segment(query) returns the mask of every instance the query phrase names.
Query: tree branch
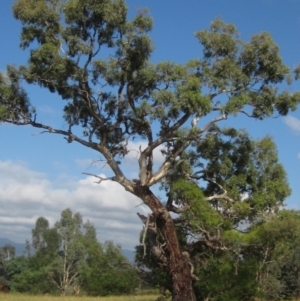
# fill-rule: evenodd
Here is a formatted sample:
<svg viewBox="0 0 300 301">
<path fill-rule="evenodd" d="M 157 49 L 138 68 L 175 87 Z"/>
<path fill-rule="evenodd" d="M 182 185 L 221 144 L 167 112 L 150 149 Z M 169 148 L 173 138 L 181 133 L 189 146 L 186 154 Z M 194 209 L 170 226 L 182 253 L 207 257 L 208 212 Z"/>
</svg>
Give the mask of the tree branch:
<svg viewBox="0 0 300 301">
<path fill-rule="evenodd" d="M 177 207 L 173 205 L 171 207 L 167 208 L 169 212 L 170 211 L 178 214 L 188 211 L 190 208 L 190 206 L 186 205 L 188 206 L 181 207 Z"/>
<path fill-rule="evenodd" d="M 160 167 L 156 173 L 152 175 L 151 180 L 150 178 L 149 183 L 148 185 L 151 186 L 155 184 L 163 178 L 170 172 L 170 168 L 174 163 L 174 162 L 179 155 L 189 146 L 192 140 L 191 139 L 187 139 L 182 145 L 182 146 L 175 150 L 174 151 L 165 161 Z"/>
<path fill-rule="evenodd" d="M 224 193 L 220 195 L 216 194 L 212 196 L 204 198 L 208 201 L 210 201 L 216 199 L 225 199 L 231 202 L 231 203 L 235 203 L 235 200 L 229 197 L 227 194 L 228 193 L 226 189 L 218 183 L 212 179 L 207 177 L 205 177 L 205 179 L 214 184 L 218 186 L 223 192 Z"/>
<path fill-rule="evenodd" d="M 156 223 L 152 215 L 148 216 L 148 218 L 143 215 L 139 213 L 136 213 L 144 224 L 148 223 L 147 230 L 147 235 L 152 255 L 155 257 L 158 262 L 159 265 L 163 266 L 167 266 L 167 258 L 157 238 L 157 234 Z"/>
<path fill-rule="evenodd" d="M 123 186 L 128 192 L 134 193 L 133 185 L 132 182 L 125 177 L 111 153 L 103 143 L 99 144 L 94 142 L 90 142 L 80 138 L 69 131 L 59 130 L 60 129 L 55 129 L 47 125 L 41 123 L 37 123 L 26 116 L 23 122 L 14 121 L 10 120 L 4 120 L 5 122 L 12 123 L 18 125 L 30 125 L 37 128 L 41 128 L 47 130 L 42 132 L 49 133 L 64 135 L 70 144 L 73 140 L 85 146 L 93 149 L 98 152 L 102 153 L 111 169 L 115 174 L 114 180 Z"/>
<path fill-rule="evenodd" d="M 222 116 L 215 118 L 209 122 L 204 126 L 200 129 L 201 134 L 202 133 L 204 132 L 215 123 L 220 121 L 223 120 L 227 119 L 227 115 L 225 114 L 222 115 Z"/>
<path fill-rule="evenodd" d="M 94 183 L 100 184 L 102 181 L 106 181 L 110 180 L 115 181 L 115 177 L 104 178 L 94 174 L 84 172 L 81 174 L 85 174 L 86 175 L 95 177 L 99 179 L 100 180 Z"/>
<path fill-rule="evenodd" d="M 171 126 L 166 134 L 158 138 L 158 139 L 151 143 L 149 145 L 141 154 L 139 159 L 140 173 L 140 180 L 143 186 L 144 185 L 149 184 L 149 186 L 154 185 L 149 183 L 151 182 L 151 181 L 153 177 L 152 175 L 152 171 L 151 170 L 151 175 L 147 174 L 148 169 L 147 168 L 147 164 L 146 162 L 150 155 L 151 156 L 154 149 L 165 142 L 173 135 L 174 131 L 175 131 L 187 121 L 191 114 L 187 113 L 179 119 L 173 126 Z"/>
</svg>

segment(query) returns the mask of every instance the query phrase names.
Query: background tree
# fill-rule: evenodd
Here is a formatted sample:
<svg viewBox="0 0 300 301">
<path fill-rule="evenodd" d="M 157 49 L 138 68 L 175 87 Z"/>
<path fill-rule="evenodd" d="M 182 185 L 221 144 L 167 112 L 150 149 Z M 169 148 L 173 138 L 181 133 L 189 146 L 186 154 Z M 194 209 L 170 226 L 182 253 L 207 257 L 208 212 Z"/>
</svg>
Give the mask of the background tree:
<svg viewBox="0 0 300 301">
<path fill-rule="evenodd" d="M 32 231 L 32 244 L 36 252 L 27 258 L 27 268 L 23 269 L 18 273 L 14 274 L 12 283 L 14 289 L 20 292 L 27 292 L 35 294 L 40 293 L 46 293 L 57 294 L 59 291 L 63 296 L 70 287 L 74 287 L 78 290 L 80 289 L 79 276 L 80 271 L 85 262 L 87 254 L 87 250 L 91 244 L 97 242 L 95 229 L 92 224 L 88 222 L 84 224 L 79 213 L 73 214 L 69 208 L 61 212 L 61 219 L 57 222 L 53 228 L 49 228 L 49 222 L 43 217 L 38 218 L 36 222 L 35 227 Z"/>
<path fill-rule="evenodd" d="M 36 222 L 35 227 L 32 231 L 31 244 L 28 240 L 26 246 L 28 248 L 27 257 L 16 257 L 19 259 L 13 262 L 12 261 L 11 270 L 12 273 L 11 278 L 11 282 L 13 290 L 24 293 L 37 294 L 57 294 L 58 290 L 53 286 L 49 280 L 46 267 L 50 264 L 57 255 L 59 251 L 60 242 L 60 238 L 56 230 L 49 228 L 49 222 L 43 217 L 39 217 Z M 35 252 L 29 252 L 32 245 Z"/>
<path fill-rule="evenodd" d="M 60 239 L 60 243 L 58 251 L 52 261 L 47 267 L 47 273 L 49 280 L 61 291 L 61 295 L 65 295 L 68 289 L 73 286 L 79 287 L 79 279 L 80 271 L 85 263 L 86 250 L 84 242 L 84 229 L 82 217 L 79 213 L 73 214 L 70 209 L 66 209 L 61 214 L 60 220 L 55 224 L 54 228 L 57 232 Z M 88 233 L 89 243 L 91 243 L 91 238 L 95 238 L 94 243 L 96 242 L 95 232 L 92 225 L 89 223 L 84 227 L 90 231 Z"/>
<path fill-rule="evenodd" d="M 16 274 L 17 275 L 28 269 L 28 258 L 22 255 L 23 256 L 16 256 L 7 263 L 6 268 L 6 279 L 12 284 L 11 282 L 14 278 Z M 14 289 L 13 285 L 12 285 L 12 289 Z"/>
<path fill-rule="evenodd" d="M 73 214 L 70 208 L 62 211 L 60 220 L 56 222 L 53 228 L 49 228 L 49 222 L 43 217 L 38 218 L 32 233 L 32 244 L 39 241 L 39 246 L 35 253 L 27 257 L 20 256 L 10 260 L 7 266 L 7 280 L 11 282 L 12 287 L 14 291 L 36 294 L 46 293 L 51 294 L 60 294 L 64 295 L 68 293 L 79 294 L 82 287 L 88 295 L 100 295 L 132 293 L 139 285 L 139 279 L 135 271 L 122 254 L 121 247 L 112 242 L 108 242 L 101 244 L 97 241 L 95 228 L 88 220 L 85 224 L 80 213 Z M 39 233 L 39 240 L 38 241 L 35 233 Z M 47 227 L 39 227 L 42 225 L 47 225 Z"/>
<path fill-rule="evenodd" d="M 300 290 L 300 263 L 299 259 L 300 243 L 300 218 L 299 211 L 289 210 L 283 210 L 266 223 L 258 226 L 255 230 L 255 234 L 250 241 L 255 246 L 252 250 L 253 254 L 258 258 L 258 272 L 259 288 L 262 296 L 269 300 L 275 300 L 295 298 L 299 298 Z"/>
<path fill-rule="evenodd" d="M 135 271 L 121 252 L 121 247 L 109 241 L 102 245 L 98 243 L 91 246 L 88 253 L 87 264 L 83 269 L 81 276 L 83 289 L 90 295 L 98 296 L 99 295 L 109 295 L 111 294 L 116 295 L 133 293 L 135 289 L 139 286 L 140 281 Z"/>
<path fill-rule="evenodd" d="M 9 244 L 5 244 L 4 246 L 0 248 L 0 281 L 5 281 L 9 280 L 8 272 L 7 270 L 7 266 L 11 260 L 13 260 L 15 256 L 15 247 Z"/>
<path fill-rule="evenodd" d="M 182 180 L 201 187 L 201 178 L 210 183 L 203 190 L 204 196 L 194 201 L 189 210 L 200 205 L 212 214 L 212 220 L 217 221 L 219 203 L 229 212 L 245 205 L 239 192 L 248 189 L 224 189 L 225 174 L 220 178 L 205 172 L 206 177 L 199 178 L 199 174 L 206 170 L 190 161 L 193 153 L 201 155 L 202 145 L 213 147 L 209 139 L 219 132 L 211 130 L 213 125 L 240 113 L 259 120 L 274 115 L 284 115 L 298 106 L 300 96 L 298 92 L 294 94 L 277 89 L 290 76 L 288 67 L 284 65 L 279 55 L 279 49 L 267 33 L 256 34 L 247 42 L 241 41 L 234 26 L 216 19 L 208 30 L 196 32 L 196 36 L 202 45 L 203 58 L 188 61 L 185 65 L 170 62 L 150 63 L 150 56 L 153 49 L 148 33 L 152 27 L 152 19 L 145 13 L 141 13 L 131 20 L 127 20 L 127 10 L 124 0 L 102 0 L 96 2 L 92 0 L 63 1 L 55 0 L 17 0 L 13 7 L 14 16 L 22 22 L 21 47 L 31 49 L 27 66 L 15 67 L 9 66 L 6 75 L 0 76 L 0 111 L 2 121 L 19 125 L 30 125 L 46 132 L 63 135 L 69 143 L 77 142 L 102 154 L 114 175 L 109 179 L 96 176 L 100 181 L 109 180 L 116 181 L 128 191 L 141 199 L 152 211 L 150 218 L 142 218 L 145 223 L 151 218 L 152 225 L 157 229 L 163 250 L 155 243 L 151 248 L 152 253 L 171 278 L 173 299 L 184 298 L 195 300 L 192 284 L 193 278 L 189 259 L 181 249 L 171 211 L 184 211 L 184 203 L 168 198 L 167 206 L 150 190 L 155 184 L 164 181 L 187 161 L 189 167 L 182 176 Z M 38 122 L 35 110 L 22 87 L 23 80 L 29 84 L 36 84 L 61 97 L 66 103 L 63 114 L 69 129 L 64 130 Z M 146 148 L 140 148 L 137 169 L 140 179 L 127 179 L 119 164 L 129 152 L 128 143 L 133 140 L 146 142 Z M 265 207 L 258 179 L 253 180 L 248 203 L 253 202 L 252 207 L 259 204 L 259 198 Z M 219 158 L 225 168 L 225 158 L 219 157 L 212 158 L 206 154 L 210 171 L 217 170 Z M 164 162 L 159 166 L 155 165 L 154 149 L 163 149 Z M 201 239 L 210 245 L 214 236 L 205 228 Z M 254 214 L 260 210 L 253 209 Z M 216 156 L 222 155 L 216 151 Z M 267 189 L 266 195 L 271 195 Z"/>
<path fill-rule="evenodd" d="M 0 255 L 2 259 L 2 261 L 8 261 L 14 258 L 15 254 L 15 247 L 9 244 L 8 244 L 4 245 L 4 246 L 0 248 Z"/>
<path fill-rule="evenodd" d="M 43 217 L 39 217 L 36 222 L 35 228 L 33 229 L 32 230 L 32 245 L 37 252 L 40 248 L 44 247 L 44 234 L 49 228 L 49 224 L 48 220 Z"/>
<path fill-rule="evenodd" d="M 234 256 L 228 252 L 216 251 L 218 252 L 202 253 L 197 260 L 201 259 L 201 265 L 197 265 L 197 261 L 195 263 L 195 267 L 200 266 L 201 268 L 196 273 L 201 281 L 195 283 L 195 291 L 199 300 L 216 300 L 220 301 L 241 300 L 253 300 L 253 299 L 257 292 L 256 267 L 256 261 L 248 258 L 239 258 L 239 260 Z"/>
</svg>

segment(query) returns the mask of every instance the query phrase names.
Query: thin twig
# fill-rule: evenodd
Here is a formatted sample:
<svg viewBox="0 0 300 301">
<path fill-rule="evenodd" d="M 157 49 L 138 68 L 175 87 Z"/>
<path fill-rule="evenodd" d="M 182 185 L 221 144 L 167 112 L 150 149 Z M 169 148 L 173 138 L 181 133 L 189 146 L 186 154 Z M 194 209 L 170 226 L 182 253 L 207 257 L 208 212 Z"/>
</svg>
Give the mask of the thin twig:
<svg viewBox="0 0 300 301">
<path fill-rule="evenodd" d="M 100 176 L 93 174 L 84 172 L 81 174 L 89 175 L 87 176 L 92 176 L 98 178 L 99 180 L 100 181 L 94 183 L 100 184 L 102 181 L 112 180 L 112 182 L 115 177 L 104 178 Z"/>
</svg>

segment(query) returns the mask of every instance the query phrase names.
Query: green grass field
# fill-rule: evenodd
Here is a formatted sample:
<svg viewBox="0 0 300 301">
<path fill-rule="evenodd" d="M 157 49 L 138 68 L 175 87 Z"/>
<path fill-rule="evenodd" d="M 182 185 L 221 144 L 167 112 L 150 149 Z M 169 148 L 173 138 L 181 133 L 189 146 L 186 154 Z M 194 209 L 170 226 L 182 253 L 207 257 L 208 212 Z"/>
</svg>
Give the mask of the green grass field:
<svg viewBox="0 0 300 301">
<path fill-rule="evenodd" d="M 142 295 L 122 296 L 118 296 L 98 297 L 80 297 L 68 296 L 64 297 L 54 296 L 48 296 L 42 295 L 34 296 L 22 294 L 16 294 L 12 293 L 10 294 L 0 294 L 0 300 L 3 301 L 155 301 L 157 297 L 158 296 L 152 295 Z"/>
</svg>

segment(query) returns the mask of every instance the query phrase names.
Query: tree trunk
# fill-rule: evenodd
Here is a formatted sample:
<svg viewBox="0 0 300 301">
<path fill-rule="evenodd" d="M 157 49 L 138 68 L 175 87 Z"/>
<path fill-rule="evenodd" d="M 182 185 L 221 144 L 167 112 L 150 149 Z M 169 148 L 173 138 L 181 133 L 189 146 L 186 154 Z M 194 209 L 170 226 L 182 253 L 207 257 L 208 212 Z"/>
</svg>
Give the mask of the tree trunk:
<svg viewBox="0 0 300 301">
<path fill-rule="evenodd" d="M 61 296 L 65 296 L 66 295 L 66 291 L 64 287 L 62 288 L 61 289 Z"/>
<path fill-rule="evenodd" d="M 136 194 L 149 206 L 152 211 L 156 226 L 162 234 L 165 240 L 166 246 L 165 244 L 164 250 L 165 258 L 164 265 L 167 272 L 171 277 L 172 283 L 172 301 L 196 301 L 196 299 L 193 288 L 192 281 L 191 265 L 188 257 L 182 254 L 177 236 L 176 229 L 172 218 L 168 211 L 151 191 L 148 187 L 136 186 Z"/>
</svg>

